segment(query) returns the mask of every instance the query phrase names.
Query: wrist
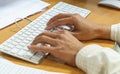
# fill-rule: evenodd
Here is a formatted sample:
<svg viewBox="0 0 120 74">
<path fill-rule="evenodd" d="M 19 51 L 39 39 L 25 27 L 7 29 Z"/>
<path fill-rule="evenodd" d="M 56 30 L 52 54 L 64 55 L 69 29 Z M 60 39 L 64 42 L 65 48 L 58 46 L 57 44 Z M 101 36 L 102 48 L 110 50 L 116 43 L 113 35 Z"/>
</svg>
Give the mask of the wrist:
<svg viewBox="0 0 120 74">
<path fill-rule="evenodd" d="M 111 38 L 110 35 L 111 30 L 110 32 L 111 28 L 111 25 L 98 25 L 97 29 L 96 27 L 97 38 L 106 39 L 110 39 Z"/>
</svg>

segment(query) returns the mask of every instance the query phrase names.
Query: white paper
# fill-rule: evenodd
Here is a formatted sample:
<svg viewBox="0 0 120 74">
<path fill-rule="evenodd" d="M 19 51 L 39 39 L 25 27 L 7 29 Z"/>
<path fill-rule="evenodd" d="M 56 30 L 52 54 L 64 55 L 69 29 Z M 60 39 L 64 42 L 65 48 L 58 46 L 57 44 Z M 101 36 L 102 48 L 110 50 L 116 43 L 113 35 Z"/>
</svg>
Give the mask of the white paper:
<svg viewBox="0 0 120 74">
<path fill-rule="evenodd" d="M 50 72 L 46 71 L 33 68 L 28 67 L 15 64 L 1 57 L 0 58 L 0 74 L 64 74 L 62 73 L 54 72 Z"/>
<path fill-rule="evenodd" d="M 20 20 L 16 18 L 24 18 L 30 15 L 32 15 L 36 13 L 41 11 L 48 6 L 49 6 L 49 4 L 45 2 L 38 0 L 0 0 L 0 29 L 1 29 L 15 22 L 16 21 Z"/>
</svg>

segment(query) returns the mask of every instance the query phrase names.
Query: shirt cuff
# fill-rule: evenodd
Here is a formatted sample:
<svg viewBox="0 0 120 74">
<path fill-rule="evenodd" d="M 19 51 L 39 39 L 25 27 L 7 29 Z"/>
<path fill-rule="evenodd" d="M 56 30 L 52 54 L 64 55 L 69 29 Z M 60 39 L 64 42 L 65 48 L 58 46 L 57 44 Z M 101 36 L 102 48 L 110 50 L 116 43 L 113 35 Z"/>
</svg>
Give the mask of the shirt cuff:
<svg viewBox="0 0 120 74">
<path fill-rule="evenodd" d="M 120 42 L 120 22 L 119 24 L 115 24 L 111 26 L 111 39 L 118 42 L 119 44 Z"/>
<path fill-rule="evenodd" d="M 97 54 L 95 53 L 102 51 L 100 49 L 104 48 L 100 46 L 95 44 L 90 44 L 92 45 L 88 45 L 79 50 L 79 51 L 76 56 L 76 66 L 79 68 L 84 68 L 84 64 L 85 65 L 87 61 L 85 62 L 86 57 L 91 55 L 92 54 Z"/>
</svg>

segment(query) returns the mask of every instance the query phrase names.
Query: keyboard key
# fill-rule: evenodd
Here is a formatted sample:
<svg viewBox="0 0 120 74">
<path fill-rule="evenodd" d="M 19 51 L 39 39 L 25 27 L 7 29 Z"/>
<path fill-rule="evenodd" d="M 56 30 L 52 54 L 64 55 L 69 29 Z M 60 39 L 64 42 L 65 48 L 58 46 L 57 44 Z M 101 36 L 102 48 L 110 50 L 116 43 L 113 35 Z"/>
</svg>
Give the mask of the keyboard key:
<svg viewBox="0 0 120 74">
<path fill-rule="evenodd" d="M 20 50 L 21 49 L 14 48 L 10 50 L 12 51 L 11 52 L 15 54 L 19 52 Z"/>
</svg>

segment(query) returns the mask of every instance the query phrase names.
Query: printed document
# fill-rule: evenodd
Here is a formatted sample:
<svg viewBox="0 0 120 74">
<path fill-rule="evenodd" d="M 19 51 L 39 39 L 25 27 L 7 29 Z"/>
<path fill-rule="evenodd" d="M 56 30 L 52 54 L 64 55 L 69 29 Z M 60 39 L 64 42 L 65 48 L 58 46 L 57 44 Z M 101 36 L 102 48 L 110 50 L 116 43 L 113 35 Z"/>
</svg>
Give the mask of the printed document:
<svg viewBox="0 0 120 74">
<path fill-rule="evenodd" d="M 43 70 L 41 70 L 33 68 L 28 67 L 15 64 L 9 61 L 4 58 L 0 57 L 0 74 L 63 74 L 65 73 L 51 72 Z"/>
<path fill-rule="evenodd" d="M 0 29 L 1 29 L 15 22 L 16 21 L 21 20 L 16 18 L 26 18 L 26 17 L 34 14 L 41 11 L 48 6 L 49 6 L 49 4 L 45 2 L 38 0 L 0 0 Z"/>
</svg>

